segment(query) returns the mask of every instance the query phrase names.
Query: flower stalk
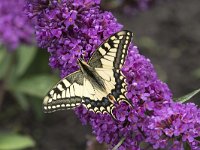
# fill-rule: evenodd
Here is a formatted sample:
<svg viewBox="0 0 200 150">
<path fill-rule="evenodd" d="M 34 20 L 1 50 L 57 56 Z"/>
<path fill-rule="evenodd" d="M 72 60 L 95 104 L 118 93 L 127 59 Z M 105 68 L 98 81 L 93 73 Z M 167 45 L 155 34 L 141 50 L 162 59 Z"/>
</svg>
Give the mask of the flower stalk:
<svg viewBox="0 0 200 150">
<path fill-rule="evenodd" d="M 122 145 L 126 138 L 125 137 L 121 138 L 121 140 L 119 142 L 112 150 L 118 150 L 118 148 Z"/>
</svg>

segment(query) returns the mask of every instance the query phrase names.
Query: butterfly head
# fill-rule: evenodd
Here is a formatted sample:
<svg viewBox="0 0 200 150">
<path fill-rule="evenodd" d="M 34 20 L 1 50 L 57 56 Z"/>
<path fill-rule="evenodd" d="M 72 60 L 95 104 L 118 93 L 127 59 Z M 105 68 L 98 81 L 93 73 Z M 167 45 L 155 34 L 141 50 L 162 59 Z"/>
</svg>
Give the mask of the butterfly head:
<svg viewBox="0 0 200 150">
<path fill-rule="evenodd" d="M 84 60 L 83 58 L 79 58 L 77 61 L 78 65 L 81 67 L 85 65 L 87 65 L 87 64 Z"/>
</svg>

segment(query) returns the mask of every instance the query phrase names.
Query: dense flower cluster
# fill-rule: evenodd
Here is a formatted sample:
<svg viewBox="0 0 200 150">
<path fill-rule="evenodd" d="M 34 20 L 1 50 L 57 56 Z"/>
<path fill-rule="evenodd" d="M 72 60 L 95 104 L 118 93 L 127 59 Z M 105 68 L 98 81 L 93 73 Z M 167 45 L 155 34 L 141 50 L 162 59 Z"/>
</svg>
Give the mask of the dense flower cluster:
<svg viewBox="0 0 200 150">
<path fill-rule="evenodd" d="M 174 103 L 170 103 L 166 105 L 165 105 L 159 110 L 154 109 L 155 115 L 151 117 L 147 132 L 148 137 L 146 140 L 154 146 L 154 148 L 162 148 L 169 147 L 169 149 L 176 149 L 174 150 L 181 149 L 182 146 L 183 148 L 183 143 L 185 142 L 189 144 L 191 148 L 192 149 L 196 149 L 198 150 L 200 147 L 200 142 L 196 139 L 194 138 L 198 138 L 200 134 L 200 110 L 192 103 L 184 104 Z M 174 140 L 172 145 L 168 145 L 172 139 Z"/>
<path fill-rule="evenodd" d="M 193 149 L 199 149 L 200 145 L 195 138 L 200 136 L 199 109 L 193 104 L 180 104 L 172 102 L 172 95 L 166 84 L 165 84 L 158 79 L 156 73 L 150 60 L 139 54 L 137 47 L 132 43 L 129 48 L 128 56 L 122 70 L 126 78 L 128 85 L 127 97 L 133 105 L 133 108 L 125 103 L 117 104 L 113 112 L 117 120 L 115 120 L 108 114 L 96 114 L 87 110 L 82 106 L 78 107 L 75 111 L 81 120 L 83 124 L 89 123 L 92 127 L 93 131 L 99 142 L 105 142 L 114 147 L 125 136 L 125 140 L 119 149 L 124 150 L 128 149 L 139 150 L 142 146 L 153 147 L 154 149 L 163 148 L 177 150 L 181 150 L 186 143 Z M 100 10 L 99 6 L 100 0 L 83 0 L 29 0 L 28 9 L 30 17 L 36 17 L 37 21 L 36 30 L 36 34 L 38 42 L 41 47 L 47 48 L 51 55 L 50 60 L 51 67 L 60 69 L 62 77 L 72 72 L 77 69 L 76 59 L 83 55 L 87 61 L 97 46 L 112 34 L 122 29 L 122 27 L 116 20 L 111 13 Z"/>
<path fill-rule="evenodd" d="M 49 65 L 53 68 L 59 68 L 61 71 L 61 76 L 63 77 L 72 72 L 77 70 L 77 58 L 84 54 L 84 58 L 87 60 L 89 59 L 93 51 L 100 45 L 102 41 L 109 37 L 112 34 L 120 30 L 123 27 L 116 20 L 110 12 L 105 12 L 100 10 L 99 6 L 100 0 L 59 0 L 61 1 L 53 0 L 34 0 L 28 5 L 29 17 L 37 16 L 36 35 L 37 40 L 40 46 L 44 48 L 48 48 L 48 50 L 51 54 L 50 61 Z"/>
<path fill-rule="evenodd" d="M 10 50 L 14 50 L 22 43 L 31 43 L 33 39 L 33 36 L 34 30 L 32 25 L 29 21 L 27 17 L 24 13 L 23 11 L 25 4 L 25 0 L 1 0 L 0 3 L 0 44 L 2 44 Z"/>
</svg>

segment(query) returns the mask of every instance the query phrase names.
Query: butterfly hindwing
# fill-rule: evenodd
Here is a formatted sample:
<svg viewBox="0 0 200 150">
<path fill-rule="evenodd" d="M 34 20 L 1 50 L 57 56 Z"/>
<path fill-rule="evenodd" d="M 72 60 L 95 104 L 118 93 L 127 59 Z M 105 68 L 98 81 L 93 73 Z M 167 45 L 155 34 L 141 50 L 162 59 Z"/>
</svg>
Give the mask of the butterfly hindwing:
<svg viewBox="0 0 200 150">
<path fill-rule="evenodd" d="M 108 99 L 107 97 L 108 93 L 97 88 L 95 88 L 93 84 L 85 78 L 84 79 L 84 85 L 83 100 L 83 104 L 87 109 L 96 113 L 102 112 L 100 113 L 109 112 L 109 114 L 111 110 L 113 106 L 113 105 Z M 107 88 L 113 88 L 109 86 L 111 85 L 110 83 L 108 86 L 109 81 L 105 81 L 104 79 L 104 84 L 105 84 Z"/>
<path fill-rule="evenodd" d="M 108 94 L 109 94 L 113 95 L 116 99 L 117 102 L 119 98 L 123 98 L 119 96 L 121 95 L 125 95 L 126 93 L 126 85 L 127 87 L 126 83 L 125 78 L 120 70 L 121 69 L 111 69 L 113 70 L 101 68 L 98 68 L 96 69 L 98 73 L 102 72 L 101 74 L 103 75 L 105 83 L 106 83 L 107 87 Z M 107 76 L 109 72 L 109 75 L 110 81 L 106 80 L 105 76 L 107 73 Z"/>
<path fill-rule="evenodd" d="M 114 104 L 110 102 L 106 96 L 104 97 L 100 100 L 95 100 L 88 97 L 85 97 L 83 98 L 84 100 L 83 104 L 87 109 L 96 113 L 113 113 L 111 112 L 114 106 Z"/>
<path fill-rule="evenodd" d="M 82 100 L 83 82 L 83 75 L 81 71 L 77 71 L 73 73 L 64 78 L 56 84 L 56 86 L 52 88 L 44 99 L 43 105 L 44 109 L 44 112 L 50 113 L 58 110 L 69 109 L 73 108 L 81 104 Z"/>
</svg>

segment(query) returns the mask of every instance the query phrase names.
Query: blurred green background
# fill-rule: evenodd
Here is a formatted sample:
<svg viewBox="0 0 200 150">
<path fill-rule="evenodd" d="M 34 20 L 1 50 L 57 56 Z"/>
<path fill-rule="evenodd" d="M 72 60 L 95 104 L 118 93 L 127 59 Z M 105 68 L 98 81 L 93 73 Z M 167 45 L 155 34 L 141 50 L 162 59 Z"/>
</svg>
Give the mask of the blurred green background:
<svg viewBox="0 0 200 150">
<path fill-rule="evenodd" d="M 24 149 L 31 150 L 95 150 L 101 150 L 106 149 L 104 145 L 98 145 L 92 136 L 91 130 L 89 126 L 82 126 L 80 122 L 72 111 L 64 111 L 51 114 L 43 114 L 42 109 L 42 104 L 43 98 L 48 90 L 59 80 L 59 74 L 52 71 L 48 65 L 48 53 L 44 50 L 31 46 L 23 45 L 13 53 L 8 53 L 2 45 L 0 48 L 0 150 Z M 154 65 L 160 79 L 167 83 L 175 97 L 179 97 L 197 89 L 200 87 L 200 0 L 166 0 L 160 1 L 156 4 L 152 5 L 148 10 L 143 11 L 139 11 L 133 14 L 124 11 L 124 5 L 118 1 L 112 0 L 112 3 L 104 0 L 102 7 L 107 10 L 111 10 L 118 19 L 120 23 L 124 24 L 125 29 L 131 30 L 134 34 L 134 42 L 139 47 L 140 53 L 150 59 Z M 191 100 L 200 105 L 200 97 L 198 95 Z"/>
</svg>

